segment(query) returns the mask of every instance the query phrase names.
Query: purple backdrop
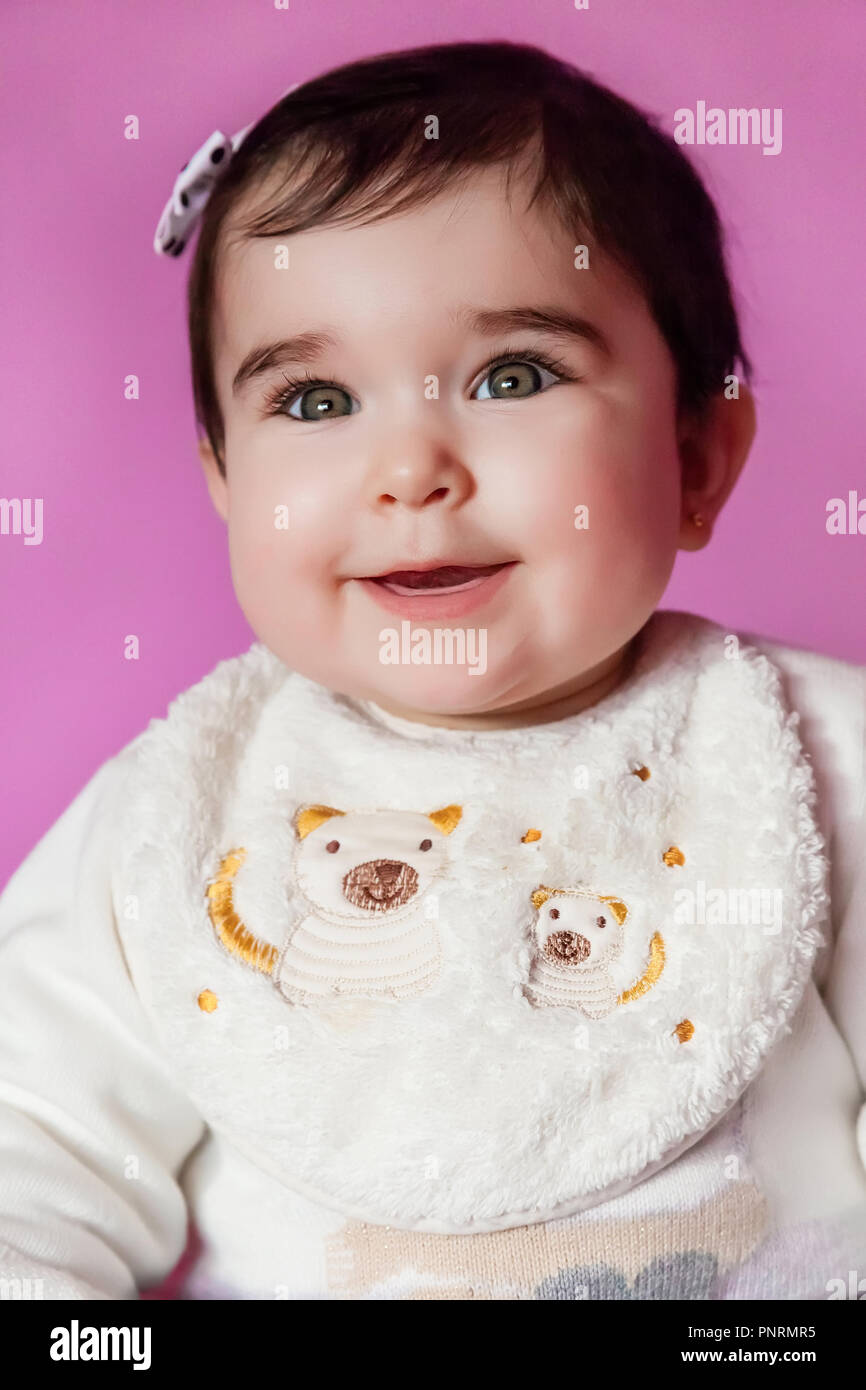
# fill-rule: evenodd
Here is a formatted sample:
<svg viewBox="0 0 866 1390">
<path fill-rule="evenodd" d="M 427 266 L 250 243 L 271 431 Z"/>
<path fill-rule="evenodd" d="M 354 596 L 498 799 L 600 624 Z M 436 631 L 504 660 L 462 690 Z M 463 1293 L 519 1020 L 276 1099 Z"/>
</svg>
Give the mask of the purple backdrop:
<svg viewBox="0 0 866 1390">
<path fill-rule="evenodd" d="M 751 0 L 591 0 L 584 11 L 568 0 L 440 0 L 435 6 L 407 7 L 403 0 L 291 0 L 287 11 L 266 0 L 157 0 L 122 6 L 111 0 L 45 0 L 39 5 L 3 6 L 0 31 L 5 57 L 2 226 L 4 443 L 0 497 L 43 499 L 43 542 L 26 546 L 22 535 L 0 534 L 4 828 L 0 850 L 0 885 L 97 767 L 220 659 L 245 649 L 253 637 L 232 593 L 223 528 L 211 509 L 195 450 L 183 300 L 189 257 L 163 261 L 150 249 L 155 225 L 180 166 L 213 129 L 232 133 L 260 115 L 289 85 L 352 58 L 420 43 L 494 38 L 533 42 L 576 63 L 673 126 L 675 110 L 698 105 L 782 109 L 782 152 L 766 157 L 758 145 L 693 146 L 690 151 L 707 179 L 727 225 L 747 347 L 756 363 L 759 431 L 752 456 L 705 553 L 681 555 L 663 606 L 690 608 L 727 624 L 866 663 L 866 536 L 826 534 L 826 503 L 855 489 L 866 498 L 862 240 L 864 143 L 861 99 L 866 13 L 862 0 L 797 0 L 760 5 Z M 124 377 L 140 376 L 141 400 L 124 400 Z M 140 637 L 141 660 L 122 657 L 126 634 Z M 134 113 L 140 120 L 140 140 L 124 139 L 124 119 Z"/>
</svg>

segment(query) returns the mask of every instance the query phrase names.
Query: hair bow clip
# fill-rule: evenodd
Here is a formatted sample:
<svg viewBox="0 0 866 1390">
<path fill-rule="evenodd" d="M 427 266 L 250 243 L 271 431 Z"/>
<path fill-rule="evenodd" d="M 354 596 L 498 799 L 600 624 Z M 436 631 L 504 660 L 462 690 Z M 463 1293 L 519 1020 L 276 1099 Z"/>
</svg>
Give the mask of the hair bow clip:
<svg viewBox="0 0 866 1390">
<path fill-rule="evenodd" d="M 221 131 L 214 131 L 183 167 L 175 183 L 172 194 L 163 211 L 154 237 L 154 250 L 160 254 L 176 256 L 181 254 L 216 184 L 227 169 L 233 154 L 251 126 L 247 127 L 229 140 Z"/>
<path fill-rule="evenodd" d="M 252 127 L 254 121 L 230 138 L 218 130 L 213 132 L 183 166 L 175 182 L 171 196 L 165 206 L 156 229 L 153 246 L 156 253 L 176 257 L 180 255 L 188 241 L 216 185 L 224 175 L 234 154 Z M 283 98 L 302 84 L 295 83 L 283 93 Z"/>
</svg>

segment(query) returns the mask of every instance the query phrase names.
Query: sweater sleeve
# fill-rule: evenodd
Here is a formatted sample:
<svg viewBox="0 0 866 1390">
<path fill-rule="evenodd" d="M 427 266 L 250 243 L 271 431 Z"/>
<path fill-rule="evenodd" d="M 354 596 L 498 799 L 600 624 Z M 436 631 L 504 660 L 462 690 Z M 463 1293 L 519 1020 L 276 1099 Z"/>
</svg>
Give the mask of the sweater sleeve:
<svg viewBox="0 0 866 1390">
<path fill-rule="evenodd" d="M 819 953 L 814 973 L 817 986 L 828 1011 L 851 1056 L 860 1086 L 859 1114 L 854 1116 L 860 1157 L 866 1167 L 866 889 L 866 667 L 803 649 L 790 648 L 753 633 L 747 638 L 767 653 L 782 671 L 791 707 L 799 713 L 800 733 L 817 778 L 819 823 L 828 843 L 831 866 L 832 929 L 827 950 Z"/>
<path fill-rule="evenodd" d="M 112 891 L 109 829 L 112 805 L 122 785 L 123 753 L 105 762 L 14 873 L 0 901 L 0 1279 L 30 1281 L 31 1297 L 130 1300 L 168 1275 L 184 1250 L 187 1233 L 186 1203 L 178 1179 L 180 1168 L 205 1133 L 203 1120 L 173 1079 L 129 974 L 117 930 Z"/>
<path fill-rule="evenodd" d="M 835 712 L 834 725 L 839 731 L 835 740 L 839 749 L 833 765 L 834 781 L 838 787 L 844 781 L 845 792 L 837 807 L 831 845 L 837 869 L 832 950 L 819 988 L 828 1011 L 849 1050 L 860 1085 L 859 1111 L 855 1117 L 856 1139 L 861 1160 L 866 1168 L 866 667 L 826 661 L 824 707 Z M 838 708 L 833 703 L 840 695 L 844 698 Z"/>
<path fill-rule="evenodd" d="M 824 1001 L 831 1016 L 849 1048 L 860 1083 L 861 1099 L 857 1124 L 857 1140 L 861 1160 L 866 1168 L 866 815 L 861 821 L 859 835 L 860 856 L 853 887 L 837 932 L 832 961 L 823 992 Z"/>
</svg>

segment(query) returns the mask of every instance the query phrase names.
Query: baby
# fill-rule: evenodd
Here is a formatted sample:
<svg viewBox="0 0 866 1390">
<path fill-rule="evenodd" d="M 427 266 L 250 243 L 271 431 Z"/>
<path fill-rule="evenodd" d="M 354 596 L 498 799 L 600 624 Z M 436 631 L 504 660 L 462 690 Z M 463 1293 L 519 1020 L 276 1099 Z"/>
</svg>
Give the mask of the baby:
<svg viewBox="0 0 866 1390">
<path fill-rule="evenodd" d="M 178 255 L 201 219 L 189 283 L 189 329 L 201 458 L 214 507 L 227 524 L 234 589 L 258 640 L 218 666 L 100 769 L 13 876 L 0 907 L 0 1276 L 40 1281 L 44 1297 L 238 1299 L 821 1299 L 848 1296 L 849 1270 L 866 1270 L 866 1029 L 861 1004 L 866 956 L 863 800 L 866 669 L 660 607 L 678 550 L 703 548 L 749 454 L 756 418 L 715 208 L 683 151 L 636 109 L 564 62 L 534 48 L 496 42 L 423 48 L 354 63 L 295 87 L 233 143 L 216 132 L 184 169 L 157 235 L 157 250 Z"/>
</svg>

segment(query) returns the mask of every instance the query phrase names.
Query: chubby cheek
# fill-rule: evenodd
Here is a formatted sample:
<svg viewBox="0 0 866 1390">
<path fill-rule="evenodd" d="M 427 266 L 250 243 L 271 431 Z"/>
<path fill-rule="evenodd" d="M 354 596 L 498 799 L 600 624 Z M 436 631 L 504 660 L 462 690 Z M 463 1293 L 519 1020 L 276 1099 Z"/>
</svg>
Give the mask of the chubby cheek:
<svg viewBox="0 0 866 1390">
<path fill-rule="evenodd" d="M 341 553 L 346 549 L 344 512 L 336 505 L 331 491 L 304 481 L 286 467 L 255 470 L 247 467 L 231 498 L 229 517 L 229 550 L 234 585 L 239 604 L 257 636 L 289 662 L 294 652 L 321 642 L 333 617 L 332 591 Z"/>
<path fill-rule="evenodd" d="M 525 498 L 527 525 L 526 559 L 537 571 L 544 612 L 538 616 L 551 641 L 564 640 L 579 630 L 585 638 L 595 623 L 610 637 L 631 628 L 653 609 L 666 586 L 676 554 L 680 500 L 679 469 L 672 411 L 667 396 L 660 393 L 658 403 L 652 396 L 634 401 L 600 394 L 585 400 L 577 419 L 538 453 L 532 493 Z"/>
</svg>

